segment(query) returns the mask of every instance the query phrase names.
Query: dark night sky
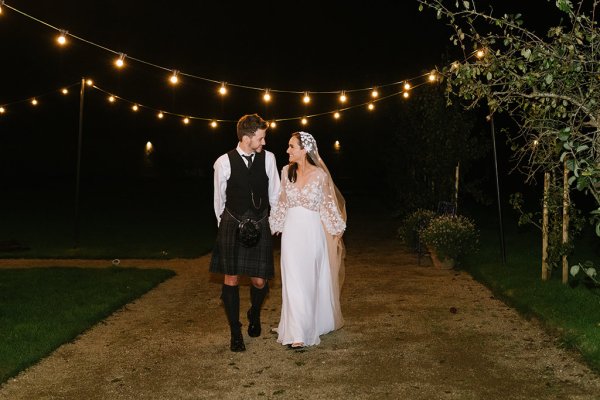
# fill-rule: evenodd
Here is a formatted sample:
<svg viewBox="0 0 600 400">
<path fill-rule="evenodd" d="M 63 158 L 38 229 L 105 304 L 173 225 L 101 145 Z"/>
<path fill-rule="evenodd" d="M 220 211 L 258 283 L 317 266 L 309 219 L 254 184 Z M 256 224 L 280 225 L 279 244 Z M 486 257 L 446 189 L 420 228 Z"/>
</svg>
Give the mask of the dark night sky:
<svg viewBox="0 0 600 400">
<path fill-rule="evenodd" d="M 416 77 L 439 65 L 448 43 L 449 30 L 430 11 L 419 12 L 416 1 L 360 1 L 354 5 L 343 2 L 247 2 L 241 6 L 232 2 L 176 1 L 155 4 L 147 1 L 43 1 L 9 0 L 7 4 L 70 33 L 108 48 L 154 64 L 219 81 L 256 87 L 289 90 L 331 91 L 371 87 Z M 60 48 L 53 42 L 56 31 L 5 8 L 0 20 L 0 105 L 49 92 L 87 76 L 93 77 L 98 86 L 123 97 L 151 107 L 188 115 L 233 120 L 246 113 L 257 112 L 266 118 L 280 118 L 334 110 L 336 105 L 335 95 L 315 95 L 308 110 L 300 103 L 300 95 L 276 94 L 272 105 L 264 106 L 260 92 L 230 87 L 228 96 L 221 98 L 216 92 L 216 84 L 186 77 L 175 89 L 166 84 L 167 72 L 131 60 L 122 71 L 113 67 L 114 54 L 71 38 L 68 46 Z M 146 141 L 152 140 L 157 154 L 182 168 L 209 171 L 214 158 L 236 144 L 234 123 L 222 123 L 215 131 L 203 121 L 194 121 L 186 127 L 175 116 L 159 122 L 151 111 L 132 112 L 123 104 L 108 105 L 105 94 L 93 90 L 86 93 L 84 120 L 84 171 L 98 174 L 102 170 L 125 171 L 136 168 Z M 41 104 L 34 111 L 27 103 L 11 105 L 0 123 L 1 177 L 16 173 L 72 174 L 77 144 L 78 88 L 74 87 L 67 98 L 54 94 L 40 98 Z M 327 116 L 314 119 L 303 129 L 313 133 L 323 148 L 329 148 L 335 139 L 356 150 L 366 159 L 378 157 L 366 143 L 382 130 L 389 129 L 386 113 L 393 112 L 398 97 L 381 102 L 377 112 L 371 114 L 362 108 L 346 112 L 339 122 Z M 282 158 L 289 133 L 302 128 L 298 121 L 279 124 L 268 136 L 268 148 Z M 526 15 L 538 16 L 555 6 L 544 0 L 527 2 L 530 11 L 515 9 Z M 350 105 L 368 101 L 368 91 L 351 97 Z"/>
</svg>

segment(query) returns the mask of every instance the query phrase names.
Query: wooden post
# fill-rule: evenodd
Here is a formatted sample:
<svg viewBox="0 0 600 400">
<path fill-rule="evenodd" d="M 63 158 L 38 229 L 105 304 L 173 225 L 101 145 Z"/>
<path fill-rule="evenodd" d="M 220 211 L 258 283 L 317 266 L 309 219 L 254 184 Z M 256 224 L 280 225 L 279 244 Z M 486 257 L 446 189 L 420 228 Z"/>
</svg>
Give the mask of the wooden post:
<svg viewBox="0 0 600 400">
<path fill-rule="evenodd" d="M 569 172 L 567 167 L 566 158 L 565 158 L 563 166 L 563 210 L 562 233 L 562 242 L 564 246 L 569 240 L 568 229 L 569 231 L 569 212 L 570 204 L 569 187 L 568 180 L 569 176 Z M 562 257 L 562 283 L 564 284 L 568 283 L 568 263 L 567 256 L 565 253 Z"/>
<path fill-rule="evenodd" d="M 548 280 L 549 276 L 548 259 L 548 202 L 550 179 L 550 175 L 547 171 L 544 175 L 544 182 L 543 205 L 542 235 L 542 280 L 544 281 Z"/>
<path fill-rule="evenodd" d="M 458 214 L 458 200 L 459 180 L 459 176 L 460 162 L 459 160 L 455 169 L 455 189 L 454 204 L 455 214 Z"/>
</svg>

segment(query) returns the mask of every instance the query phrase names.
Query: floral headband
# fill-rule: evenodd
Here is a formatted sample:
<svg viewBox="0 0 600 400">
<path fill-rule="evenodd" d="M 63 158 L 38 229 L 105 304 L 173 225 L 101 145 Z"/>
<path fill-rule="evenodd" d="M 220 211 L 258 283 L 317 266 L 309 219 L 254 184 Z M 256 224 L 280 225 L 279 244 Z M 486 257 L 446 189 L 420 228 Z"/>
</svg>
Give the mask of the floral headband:
<svg viewBox="0 0 600 400">
<path fill-rule="evenodd" d="M 318 151 L 317 146 L 316 140 L 314 138 L 311 134 L 306 132 L 300 131 L 300 133 L 299 131 L 301 143 L 303 148 L 307 150 L 307 152 L 314 152 Z"/>
</svg>

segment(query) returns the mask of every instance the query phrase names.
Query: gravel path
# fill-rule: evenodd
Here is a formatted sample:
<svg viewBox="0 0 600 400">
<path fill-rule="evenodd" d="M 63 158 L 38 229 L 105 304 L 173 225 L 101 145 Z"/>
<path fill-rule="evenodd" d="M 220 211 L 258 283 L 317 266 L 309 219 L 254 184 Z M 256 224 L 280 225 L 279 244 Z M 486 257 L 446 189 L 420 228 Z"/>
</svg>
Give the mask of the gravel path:
<svg viewBox="0 0 600 400">
<path fill-rule="evenodd" d="M 464 272 L 434 269 L 427 260 L 419 266 L 415 256 L 399 246 L 393 238 L 393 228 L 382 215 L 353 218 L 347 234 L 347 273 L 341 302 L 347 325 L 339 331 L 323 336 L 321 345 L 301 351 L 291 351 L 278 344 L 269 329 L 278 323 L 281 288 L 277 277 L 271 284 L 271 293 L 265 304 L 262 337 L 246 339 L 246 353 L 231 353 L 228 348 L 228 330 L 219 297 L 221 277 L 208 274 L 209 256 L 188 260 L 122 260 L 121 266 L 163 267 L 175 270 L 177 275 L 125 307 L 35 365 L 0 387 L 1 399 L 308 399 L 600 399 L 600 377 L 588 369 L 572 351 L 565 350 L 534 321 L 525 320 Z M 69 265 L 97 267 L 110 267 L 110 260 L 0 260 L 0 267 Z M 241 289 L 243 315 L 249 302 L 248 282 Z"/>
</svg>

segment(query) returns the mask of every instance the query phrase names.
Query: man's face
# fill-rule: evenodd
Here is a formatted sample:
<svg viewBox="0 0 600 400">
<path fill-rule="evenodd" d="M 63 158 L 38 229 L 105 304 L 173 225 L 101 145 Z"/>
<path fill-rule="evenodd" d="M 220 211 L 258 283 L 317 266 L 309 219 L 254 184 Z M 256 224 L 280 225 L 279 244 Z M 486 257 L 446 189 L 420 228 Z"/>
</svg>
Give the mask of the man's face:
<svg viewBox="0 0 600 400">
<path fill-rule="evenodd" d="M 266 129 L 259 129 L 255 132 L 255 136 L 250 137 L 250 143 L 249 145 L 252 150 L 258 153 L 262 151 L 263 146 L 267 145 L 266 144 L 265 138 L 266 134 Z"/>
</svg>

